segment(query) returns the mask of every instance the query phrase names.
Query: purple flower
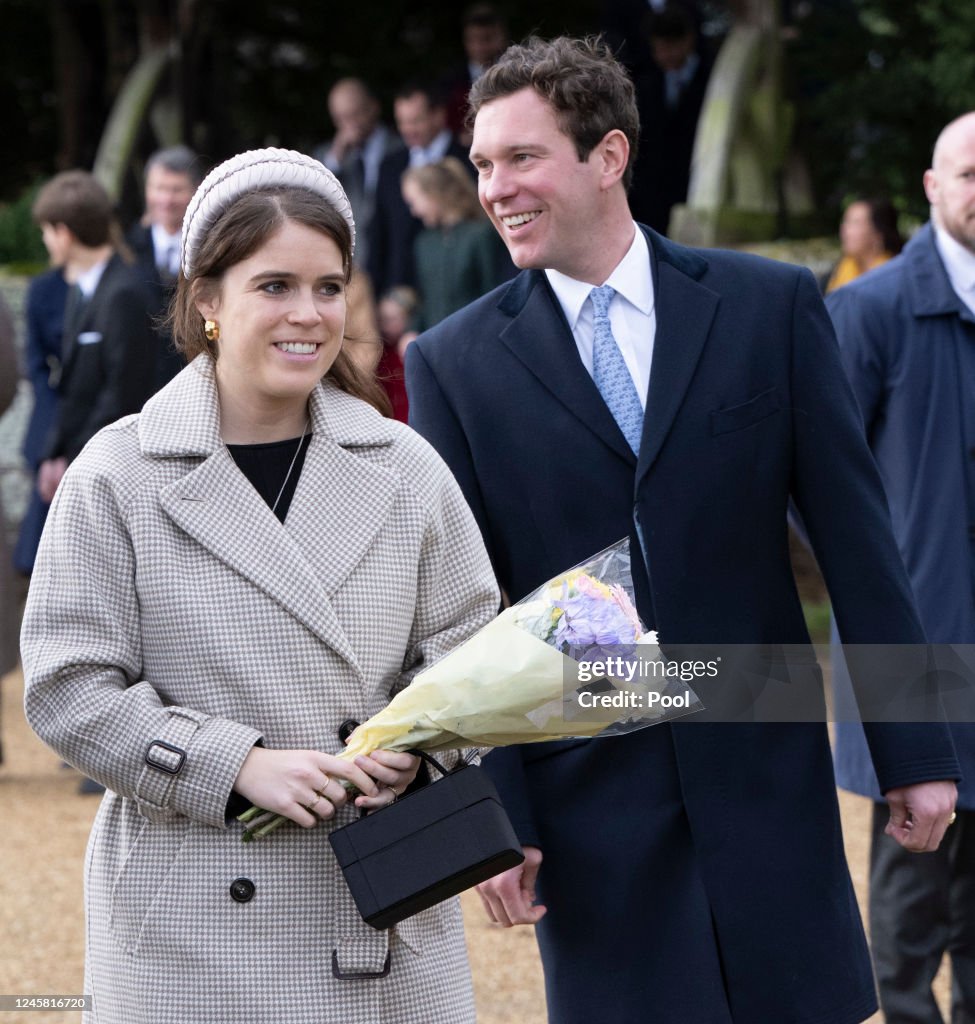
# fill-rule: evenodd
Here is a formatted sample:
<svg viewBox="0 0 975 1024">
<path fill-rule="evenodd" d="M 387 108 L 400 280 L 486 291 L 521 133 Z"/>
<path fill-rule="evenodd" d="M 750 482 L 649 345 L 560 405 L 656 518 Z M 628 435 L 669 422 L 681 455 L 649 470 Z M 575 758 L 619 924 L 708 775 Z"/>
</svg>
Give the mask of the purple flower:
<svg viewBox="0 0 975 1024">
<path fill-rule="evenodd" d="M 636 636 L 633 623 L 618 602 L 592 593 L 579 593 L 569 596 L 568 585 L 564 585 L 561 598 L 553 603 L 564 612 L 558 622 L 553 639 L 555 646 L 561 648 L 565 645 L 587 648 L 592 646 L 605 647 L 634 644 Z"/>
</svg>

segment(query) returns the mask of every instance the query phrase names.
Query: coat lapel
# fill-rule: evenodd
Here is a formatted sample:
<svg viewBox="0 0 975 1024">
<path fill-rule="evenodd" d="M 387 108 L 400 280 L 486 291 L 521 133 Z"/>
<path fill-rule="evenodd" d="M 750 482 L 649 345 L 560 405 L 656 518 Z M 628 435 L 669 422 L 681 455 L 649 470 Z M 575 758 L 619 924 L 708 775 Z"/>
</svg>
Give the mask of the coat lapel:
<svg viewBox="0 0 975 1024">
<path fill-rule="evenodd" d="M 503 296 L 499 307 L 513 319 L 500 335 L 502 341 L 553 395 L 621 457 L 637 467 L 638 479 L 649 470 L 656 458 L 681 405 L 708 336 L 720 296 L 699 282 L 708 267 L 705 259 L 693 251 L 674 244 L 646 229 L 650 249 L 656 312 L 656 332 L 644 428 L 638 464 L 593 381 L 580 360 L 569 328 L 541 270 L 522 273 Z"/>
<path fill-rule="evenodd" d="M 907 275 L 909 300 L 913 314 L 917 317 L 933 317 L 955 315 L 971 323 L 975 320 L 971 311 L 954 290 L 937 248 L 934 230 L 930 222 L 920 229 L 905 247 L 901 259 L 911 260 L 913 272 Z"/>
<path fill-rule="evenodd" d="M 708 337 L 720 297 L 697 280 L 707 267 L 706 260 L 650 232 L 656 314 L 656 330 L 646 412 L 637 471 L 637 482 L 649 471 L 656 458 L 680 408 Z"/>
<path fill-rule="evenodd" d="M 520 275 L 503 297 L 500 308 L 513 318 L 500 334 L 501 340 L 538 380 L 575 416 L 614 451 L 630 463 L 635 464 L 634 455 L 581 360 L 565 318 L 541 271 L 529 271 Z"/>
<path fill-rule="evenodd" d="M 206 357 L 200 357 L 147 405 L 139 426 L 145 452 L 163 457 L 205 455 L 198 466 L 160 491 L 160 504 L 172 521 L 223 563 L 264 592 L 349 663 L 362 679 L 359 662 L 332 604 L 332 596 L 374 542 L 392 505 L 396 479 L 391 470 L 362 457 L 356 450 L 389 444 L 392 438 L 380 415 L 331 385 L 316 389 L 310 403 L 313 435 L 285 525 L 280 523 L 238 468 L 220 437 L 215 387 Z"/>
</svg>

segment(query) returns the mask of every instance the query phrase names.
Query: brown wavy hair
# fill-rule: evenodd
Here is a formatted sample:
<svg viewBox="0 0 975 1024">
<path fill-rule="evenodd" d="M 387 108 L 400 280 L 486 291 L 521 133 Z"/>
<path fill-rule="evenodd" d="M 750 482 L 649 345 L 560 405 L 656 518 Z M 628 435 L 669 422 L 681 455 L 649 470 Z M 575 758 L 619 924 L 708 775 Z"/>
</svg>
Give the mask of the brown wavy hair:
<svg viewBox="0 0 975 1024">
<path fill-rule="evenodd" d="M 218 358 L 218 345 L 205 337 L 203 319 L 196 307 L 196 300 L 209 290 L 218 289 L 225 273 L 233 266 L 248 258 L 289 220 L 320 232 L 335 242 L 341 253 L 346 284 L 350 281 L 352 270 L 352 236 L 345 218 L 317 194 L 301 188 L 276 187 L 246 193 L 229 205 L 200 243 L 194 255 L 192 276 L 187 278 L 180 272 L 168 319 L 175 346 L 189 361 L 205 351 L 215 362 Z M 391 416 L 391 409 L 385 392 L 376 379 L 358 368 L 343 348 L 325 375 L 346 392 L 369 403 L 384 415 Z"/>
<path fill-rule="evenodd" d="M 609 131 L 617 129 L 624 133 L 630 145 L 629 161 L 623 176 L 624 189 L 629 189 L 639 145 L 640 124 L 633 83 L 608 46 L 598 36 L 579 39 L 563 36 L 550 41 L 535 37 L 508 48 L 495 64 L 485 71 L 472 86 L 468 99 L 467 127 L 472 128 L 477 113 L 483 104 L 531 87 L 553 108 L 559 127 L 573 142 L 580 162 L 586 161 L 593 150 Z"/>
</svg>

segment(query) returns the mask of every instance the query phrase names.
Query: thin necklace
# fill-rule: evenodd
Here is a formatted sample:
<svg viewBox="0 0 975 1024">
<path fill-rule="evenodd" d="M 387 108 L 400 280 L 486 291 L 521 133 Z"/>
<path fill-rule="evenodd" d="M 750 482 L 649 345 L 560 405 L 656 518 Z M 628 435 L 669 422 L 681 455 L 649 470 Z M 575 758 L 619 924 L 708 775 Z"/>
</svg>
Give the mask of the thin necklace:
<svg viewBox="0 0 975 1024">
<path fill-rule="evenodd" d="M 271 508 L 272 514 L 275 514 L 278 505 L 292 473 L 306 435 L 310 420 L 310 416 L 306 420 L 302 434 L 288 470 L 274 503 Z"/>
</svg>

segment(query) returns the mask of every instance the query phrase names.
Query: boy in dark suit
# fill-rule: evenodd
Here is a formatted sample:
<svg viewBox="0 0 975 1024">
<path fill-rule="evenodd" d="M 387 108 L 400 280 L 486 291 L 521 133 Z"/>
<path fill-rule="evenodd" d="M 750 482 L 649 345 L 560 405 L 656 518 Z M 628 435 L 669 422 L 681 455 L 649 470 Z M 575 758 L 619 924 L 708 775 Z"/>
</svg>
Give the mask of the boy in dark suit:
<svg viewBox="0 0 975 1024">
<path fill-rule="evenodd" d="M 107 193 L 92 175 L 81 170 L 58 174 L 40 190 L 32 211 L 53 262 L 62 267 L 70 286 L 66 308 L 60 364 L 53 370 L 60 401 L 58 413 L 44 445 L 38 476 L 38 490 L 43 500 L 50 503 L 67 466 L 100 428 L 127 414 L 137 412 L 152 392 L 157 349 L 150 321 L 150 301 L 138 272 L 124 261 L 112 240 L 114 225 L 112 205 Z"/>
</svg>

